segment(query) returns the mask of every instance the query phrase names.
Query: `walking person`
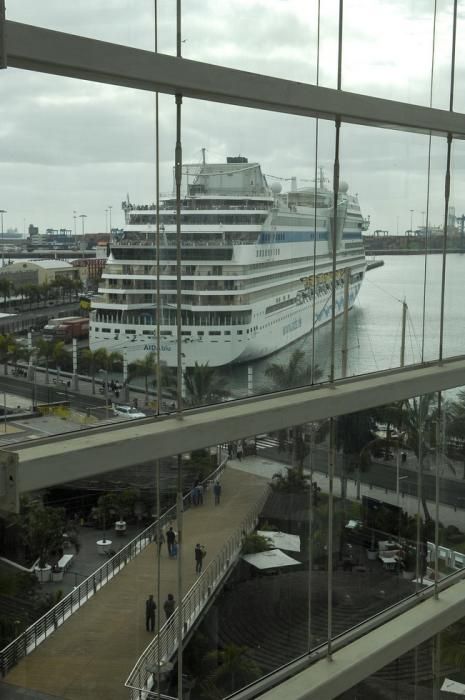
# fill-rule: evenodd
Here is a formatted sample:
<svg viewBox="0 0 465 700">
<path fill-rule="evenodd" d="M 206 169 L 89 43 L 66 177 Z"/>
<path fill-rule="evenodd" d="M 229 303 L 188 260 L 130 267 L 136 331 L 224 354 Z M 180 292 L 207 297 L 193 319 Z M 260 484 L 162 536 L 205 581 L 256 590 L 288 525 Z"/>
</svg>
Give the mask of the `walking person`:
<svg viewBox="0 0 465 700">
<path fill-rule="evenodd" d="M 203 505 L 204 492 L 204 488 L 202 484 L 200 482 L 197 487 L 198 501 L 198 505 Z"/>
<path fill-rule="evenodd" d="M 205 548 L 198 543 L 195 548 L 194 552 L 195 556 L 196 568 L 196 573 L 200 574 L 202 569 L 203 561 L 204 556 L 205 557 L 206 553 Z"/>
<path fill-rule="evenodd" d="M 162 546 L 165 541 L 165 537 L 162 531 L 160 529 L 159 534 L 159 538 L 157 532 L 155 532 L 154 540 L 158 545 L 158 555 L 159 553 L 160 555 Z"/>
<path fill-rule="evenodd" d="M 236 455 L 237 453 L 237 458 L 240 462 L 242 460 L 243 452 L 243 444 L 241 440 L 237 443 L 237 450 Z"/>
<path fill-rule="evenodd" d="M 155 617 L 156 605 L 152 594 L 151 593 L 146 601 L 146 630 L 153 633 L 155 628 Z"/>
<path fill-rule="evenodd" d="M 169 528 L 166 534 L 167 547 L 168 551 L 168 556 L 171 557 L 173 556 L 173 545 L 175 544 L 176 536 L 176 535 L 172 527 L 169 527 Z"/>
<path fill-rule="evenodd" d="M 166 621 L 167 619 L 168 621 L 173 614 L 176 606 L 174 598 L 174 597 L 171 593 L 169 594 L 168 594 L 167 598 L 163 605 L 166 617 Z"/>
<path fill-rule="evenodd" d="M 213 488 L 215 505 L 219 505 L 220 503 L 221 492 L 222 488 L 220 482 L 216 480 Z"/>
</svg>

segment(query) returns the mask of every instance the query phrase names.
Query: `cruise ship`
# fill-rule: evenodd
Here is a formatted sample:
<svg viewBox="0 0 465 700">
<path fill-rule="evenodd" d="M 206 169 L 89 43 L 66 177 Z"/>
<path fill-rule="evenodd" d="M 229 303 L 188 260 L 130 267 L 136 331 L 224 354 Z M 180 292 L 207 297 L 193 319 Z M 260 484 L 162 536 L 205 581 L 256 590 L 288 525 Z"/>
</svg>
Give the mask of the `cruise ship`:
<svg viewBox="0 0 465 700">
<path fill-rule="evenodd" d="M 347 292 L 349 309 L 354 303 L 365 275 L 366 265 L 362 234 L 370 222 L 362 217 L 357 196 L 350 194 L 347 183 L 340 183 L 336 219 L 336 274 L 333 280 L 332 237 L 334 211 L 332 191 L 326 187 L 323 175 L 309 187 L 298 187 L 296 178 L 291 178 L 290 190 L 284 193 L 277 177 L 270 185 L 259 163 L 249 163 L 246 157 L 227 157 L 226 163 L 203 163 L 183 166 L 183 193 L 181 205 L 182 309 L 181 348 L 184 366 L 207 363 L 212 366 L 246 362 L 271 354 L 331 319 L 332 285 L 336 284 L 336 314 L 342 313 Z M 123 203 L 125 228 L 112 234 L 109 252 L 98 293 L 93 299 L 90 326 L 90 348 L 122 352 L 130 364 L 152 352 L 156 354 L 156 324 L 160 324 L 160 359 L 169 366 L 177 365 L 176 292 L 176 200 L 174 194 L 159 199 L 160 258 L 160 309 L 156 304 L 156 205 L 133 205 L 128 198 Z"/>
</svg>

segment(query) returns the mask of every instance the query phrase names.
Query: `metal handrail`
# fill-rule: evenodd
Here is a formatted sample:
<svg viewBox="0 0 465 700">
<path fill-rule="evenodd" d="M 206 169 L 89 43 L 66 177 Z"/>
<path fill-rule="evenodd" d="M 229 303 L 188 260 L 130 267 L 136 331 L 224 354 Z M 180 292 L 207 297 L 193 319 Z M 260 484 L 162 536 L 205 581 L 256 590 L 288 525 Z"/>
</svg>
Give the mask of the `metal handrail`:
<svg viewBox="0 0 465 700">
<path fill-rule="evenodd" d="M 241 551 L 243 537 L 254 529 L 269 493 L 267 487 L 252 510 L 237 529 L 231 536 L 217 555 L 206 568 L 203 573 L 186 593 L 182 602 L 183 639 L 194 625 L 200 614 L 207 605 L 212 595 L 222 583 L 236 561 Z M 179 613 L 179 606 L 177 606 L 172 616 L 163 626 L 139 658 L 129 675 L 125 685 L 130 691 L 131 700 L 156 697 L 150 691 L 155 681 L 155 673 L 153 669 L 157 668 L 158 663 L 167 662 L 173 657 L 178 645 L 176 617 Z"/>
<path fill-rule="evenodd" d="M 113 556 L 58 603 L 0 651 L 0 672 L 3 677 L 23 658 L 32 652 L 73 614 L 117 574 L 148 545 L 154 541 L 158 526 L 158 521 L 154 521 Z M 176 506 L 172 506 L 159 518 L 159 525 L 163 528 L 176 517 Z M 219 465 L 202 483 L 218 478 L 225 467 L 227 462 L 227 457 L 223 456 Z M 183 497 L 184 504 L 189 503 L 190 492 Z"/>
</svg>

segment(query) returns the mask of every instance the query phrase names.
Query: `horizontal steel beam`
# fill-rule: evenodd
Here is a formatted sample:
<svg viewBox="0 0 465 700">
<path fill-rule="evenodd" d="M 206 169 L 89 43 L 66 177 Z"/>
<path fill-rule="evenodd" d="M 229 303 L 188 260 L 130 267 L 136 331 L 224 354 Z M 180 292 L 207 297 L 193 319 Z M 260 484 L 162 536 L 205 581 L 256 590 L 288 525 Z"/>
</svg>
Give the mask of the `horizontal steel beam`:
<svg viewBox="0 0 465 700">
<path fill-rule="evenodd" d="M 441 135 L 452 134 L 458 138 L 465 138 L 465 120 L 463 115 L 446 111 L 331 89 L 175 57 L 10 21 L 6 21 L 6 50 L 8 66 L 138 89 L 171 94 L 180 94 L 186 97 L 279 112 L 333 120 L 339 118 L 346 122 Z"/>
<path fill-rule="evenodd" d="M 418 395 L 465 384 L 465 359 L 455 359 L 440 363 L 376 373 L 371 375 L 338 381 L 332 386 L 310 387 L 230 402 L 202 409 L 185 411 L 182 418 L 168 417 L 130 422 L 124 426 L 114 425 L 104 428 L 95 428 L 16 445 L 7 451 L 11 454 L 17 454 L 19 458 L 17 488 L 20 493 L 42 488 L 181 453 L 250 436 L 277 430 L 284 427 L 310 422 L 374 407 Z"/>
</svg>

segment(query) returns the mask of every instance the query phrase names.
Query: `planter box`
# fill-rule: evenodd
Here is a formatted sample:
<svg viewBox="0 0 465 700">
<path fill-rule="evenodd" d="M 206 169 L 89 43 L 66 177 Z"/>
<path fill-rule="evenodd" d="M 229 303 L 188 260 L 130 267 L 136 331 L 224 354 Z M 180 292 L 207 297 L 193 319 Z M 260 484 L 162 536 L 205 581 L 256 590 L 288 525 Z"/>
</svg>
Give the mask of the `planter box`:
<svg viewBox="0 0 465 700">
<path fill-rule="evenodd" d="M 127 525 L 125 521 L 116 521 L 114 525 L 115 533 L 121 535 L 125 534 L 127 527 Z"/>
<path fill-rule="evenodd" d="M 52 570 L 51 576 L 51 580 L 54 582 L 59 582 L 63 580 L 64 572 L 63 568 L 58 571 L 54 571 Z"/>
<path fill-rule="evenodd" d="M 51 575 L 52 567 L 49 565 L 47 565 L 43 568 L 35 567 L 34 572 L 39 582 L 42 583 L 49 582 L 51 579 Z"/>
<path fill-rule="evenodd" d="M 378 556 L 378 551 L 376 550 L 367 550 L 367 558 L 370 560 L 376 560 Z"/>
</svg>

